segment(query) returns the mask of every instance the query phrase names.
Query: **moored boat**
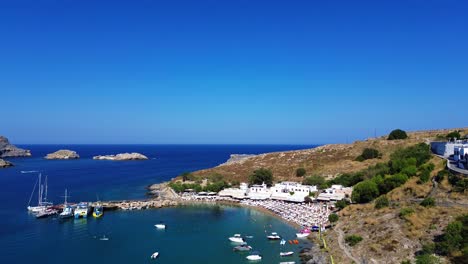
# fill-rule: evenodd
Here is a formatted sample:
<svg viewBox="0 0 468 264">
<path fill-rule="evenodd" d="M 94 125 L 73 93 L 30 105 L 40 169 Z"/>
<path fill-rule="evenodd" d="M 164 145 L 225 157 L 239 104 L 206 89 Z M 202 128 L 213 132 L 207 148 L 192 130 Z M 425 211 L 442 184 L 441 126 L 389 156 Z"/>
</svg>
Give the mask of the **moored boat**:
<svg viewBox="0 0 468 264">
<path fill-rule="evenodd" d="M 243 238 L 242 238 L 240 234 L 236 234 L 232 237 L 229 237 L 229 239 L 231 242 L 238 243 L 243 243 L 245 242 Z"/>
<path fill-rule="evenodd" d="M 35 216 L 37 218 L 44 218 L 57 214 L 58 212 L 57 210 L 49 208 L 48 208 L 44 210 L 36 213 Z"/>
<path fill-rule="evenodd" d="M 159 252 L 156 252 L 151 255 L 151 259 L 155 259 L 159 256 Z"/>
<path fill-rule="evenodd" d="M 89 208 L 88 203 L 84 202 L 80 202 L 77 206 L 74 211 L 74 216 L 76 219 L 81 218 L 87 218 L 90 211 L 90 206 Z"/>
<path fill-rule="evenodd" d="M 155 224 L 155 227 L 158 229 L 165 229 L 166 227 L 166 225 L 162 222 L 158 223 L 160 224 Z"/>
<path fill-rule="evenodd" d="M 245 242 L 244 244 L 237 246 L 232 249 L 235 251 L 249 251 L 253 248 L 252 247 L 248 245 Z"/>
<path fill-rule="evenodd" d="M 282 257 L 291 256 L 295 253 L 292 251 L 288 251 L 290 252 L 280 252 L 280 256 Z"/>
<path fill-rule="evenodd" d="M 275 232 L 272 232 L 270 236 L 269 234 L 267 237 L 267 239 L 272 240 L 278 240 L 282 238 Z"/>
<path fill-rule="evenodd" d="M 99 204 L 95 206 L 93 212 L 93 217 L 98 218 L 102 216 L 103 216 L 103 206 Z"/>
<path fill-rule="evenodd" d="M 258 252 L 253 252 L 253 253 L 246 257 L 246 259 L 254 261 L 257 261 L 262 259 L 262 255 Z"/>
</svg>

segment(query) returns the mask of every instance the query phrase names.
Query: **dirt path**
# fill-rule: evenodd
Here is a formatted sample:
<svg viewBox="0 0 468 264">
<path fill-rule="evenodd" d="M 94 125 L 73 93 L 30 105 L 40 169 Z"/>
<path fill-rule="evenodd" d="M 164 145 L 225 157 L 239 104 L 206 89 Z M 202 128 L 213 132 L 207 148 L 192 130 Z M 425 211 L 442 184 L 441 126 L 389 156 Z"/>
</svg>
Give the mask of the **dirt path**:
<svg viewBox="0 0 468 264">
<path fill-rule="evenodd" d="M 344 240 L 344 233 L 341 229 L 340 225 L 338 223 L 334 228 L 334 229 L 338 234 L 338 244 L 340 248 L 345 254 L 347 257 L 356 263 L 361 263 L 355 258 L 354 258 L 346 245 L 345 241 Z"/>
</svg>

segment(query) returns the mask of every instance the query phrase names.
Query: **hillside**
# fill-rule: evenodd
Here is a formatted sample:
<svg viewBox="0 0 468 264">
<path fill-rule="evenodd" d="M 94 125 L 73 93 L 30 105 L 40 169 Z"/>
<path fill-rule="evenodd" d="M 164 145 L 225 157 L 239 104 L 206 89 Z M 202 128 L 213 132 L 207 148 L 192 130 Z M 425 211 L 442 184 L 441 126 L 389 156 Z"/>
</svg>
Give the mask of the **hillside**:
<svg viewBox="0 0 468 264">
<path fill-rule="evenodd" d="M 292 151 L 268 153 L 234 160 L 213 168 L 197 171 L 192 174 L 198 176 L 206 176 L 214 174 L 221 174 L 229 181 L 247 181 L 249 176 L 254 170 L 262 167 L 270 169 L 273 173 L 275 181 L 288 180 L 296 181 L 301 179 L 296 176 L 296 169 L 301 167 L 306 169 L 306 175 L 321 175 L 328 178 L 332 178 L 339 174 L 359 171 L 377 163 L 388 161 L 391 153 L 397 149 L 417 144 L 423 142 L 427 143 L 435 138 L 439 135 L 444 135 L 456 129 L 442 129 L 440 130 L 410 132 L 408 134 L 409 138 L 405 140 L 386 140 L 387 136 L 383 137 L 361 141 L 357 141 L 351 144 L 334 144 L 326 145 L 311 149 Z M 355 161 L 356 157 L 360 155 L 365 148 L 374 148 L 380 151 L 383 156 L 379 159 L 375 159 L 367 160 L 363 162 Z M 464 133 L 468 132 L 468 128 L 461 128 Z"/>
</svg>

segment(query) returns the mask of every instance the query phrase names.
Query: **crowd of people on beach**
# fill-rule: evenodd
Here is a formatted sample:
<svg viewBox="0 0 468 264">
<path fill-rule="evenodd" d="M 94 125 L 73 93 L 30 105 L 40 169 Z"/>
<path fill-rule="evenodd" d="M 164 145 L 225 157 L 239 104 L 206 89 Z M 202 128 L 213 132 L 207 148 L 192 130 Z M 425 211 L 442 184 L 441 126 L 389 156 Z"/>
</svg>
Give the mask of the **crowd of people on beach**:
<svg viewBox="0 0 468 264">
<path fill-rule="evenodd" d="M 285 220 L 299 225 L 305 227 L 310 227 L 314 226 L 323 227 L 327 225 L 329 216 L 332 212 L 332 209 L 329 204 L 323 203 L 296 203 L 274 200 L 251 200 L 249 199 L 239 200 L 228 197 L 223 197 L 216 195 L 200 195 L 191 192 L 181 194 L 180 198 L 184 201 L 205 202 L 226 202 L 239 203 L 240 205 L 244 205 L 264 208 L 272 212 Z"/>
<path fill-rule="evenodd" d="M 313 227 L 311 226 L 325 227 L 328 221 L 328 217 L 332 211 L 328 204 L 316 203 L 293 203 L 281 201 L 273 200 L 242 200 L 240 204 L 251 206 L 261 207 L 271 211 L 286 220 L 297 224 L 304 227 Z"/>
</svg>

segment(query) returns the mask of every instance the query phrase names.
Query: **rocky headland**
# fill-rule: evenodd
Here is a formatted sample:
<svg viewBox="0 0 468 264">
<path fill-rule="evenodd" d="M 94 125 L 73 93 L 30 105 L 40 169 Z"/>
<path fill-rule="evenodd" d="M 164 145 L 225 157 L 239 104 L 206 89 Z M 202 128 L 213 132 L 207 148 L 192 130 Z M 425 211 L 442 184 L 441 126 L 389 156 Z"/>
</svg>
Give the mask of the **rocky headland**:
<svg viewBox="0 0 468 264">
<path fill-rule="evenodd" d="M 6 161 L 2 159 L 0 159 L 0 168 L 5 168 L 13 166 L 14 165 L 10 162 Z"/>
<path fill-rule="evenodd" d="M 243 164 L 247 159 L 257 156 L 253 154 L 231 154 L 229 159 L 224 163 L 219 166 L 225 165 L 238 164 Z"/>
<path fill-rule="evenodd" d="M 144 155 L 139 153 L 120 153 L 122 154 L 112 155 L 102 155 L 94 156 L 93 159 L 96 160 L 108 160 L 117 161 L 136 160 L 146 160 L 149 158 Z"/>
<path fill-rule="evenodd" d="M 27 157 L 31 156 L 31 154 L 30 150 L 25 150 L 17 147 L 11 144 L 7 138 L 3 136 L 0 136 L 0 158 L 11 157 Z"/>
<path fill-rule="evenodd" d="M 74 151 L 70 150 L 58 150 L 58 151 L 51 153 L 48 154 L 43 158 L 48 159 L 65 159 L 63 160 L 72 159 L 77 159 L 81 157 Z"/>
</svg>

